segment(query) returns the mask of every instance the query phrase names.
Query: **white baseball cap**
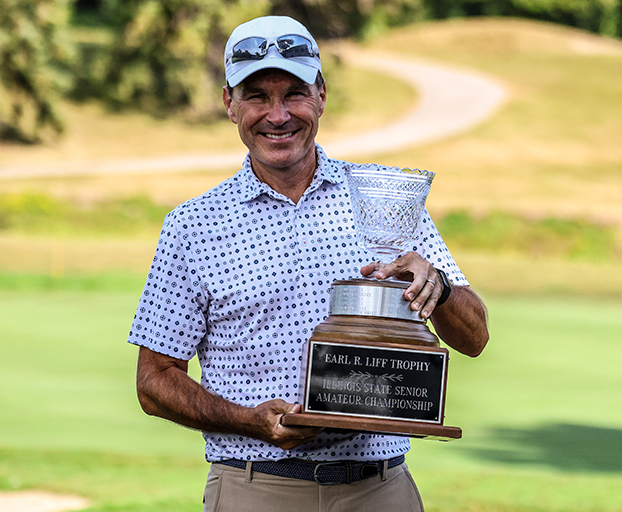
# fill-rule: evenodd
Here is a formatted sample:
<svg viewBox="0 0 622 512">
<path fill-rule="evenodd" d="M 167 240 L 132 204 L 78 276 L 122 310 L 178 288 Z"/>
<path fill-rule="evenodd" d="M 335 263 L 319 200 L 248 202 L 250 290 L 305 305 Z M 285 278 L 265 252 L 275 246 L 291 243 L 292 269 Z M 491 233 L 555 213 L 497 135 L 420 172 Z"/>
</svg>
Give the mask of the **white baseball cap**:
<svg viewBox="0 0 622 512">
<path fill-rule="evenodd" d="M 242 24 L 235 28 L 226 44 L 224 57 L 226 81 L 233 88 L 252 74 L 263 69 L 276 68 L 289 72 L 309 84 L 313 84 L 317 77 L 317 73 L 322 71 L 318 45 L 308 30 L 299 22 L 289 17 L 281 16 L 267 16 L 257 18 Z"/>
</svg>

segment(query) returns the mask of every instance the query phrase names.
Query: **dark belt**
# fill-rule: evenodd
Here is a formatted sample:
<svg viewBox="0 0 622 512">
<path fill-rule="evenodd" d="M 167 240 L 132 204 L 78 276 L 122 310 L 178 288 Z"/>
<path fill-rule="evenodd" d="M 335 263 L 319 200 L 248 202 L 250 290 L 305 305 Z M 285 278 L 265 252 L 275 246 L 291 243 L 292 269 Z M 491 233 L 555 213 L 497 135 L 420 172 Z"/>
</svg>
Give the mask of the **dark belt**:
<svg viewBox="0 0 622 512">
<path fill-rule="evenodd" d="M 336 461 L 318 462 L 306 461 L 298 459 L 285 459 L 277 462 L 259 461 L 252 463 L 252 471 L 283 477 L 314 481 L 321 485 L 329 485 L 355 482 L 376 476 L 382 472 L 384 461 L 361 462 L 357 461 Z M 248 462 L 236 459 L 227 459 L 217 463 L 245 470 Z M 388 469 L 403 464 L 406 458 L 402 455 L 388 460 Z"/>
</svg>

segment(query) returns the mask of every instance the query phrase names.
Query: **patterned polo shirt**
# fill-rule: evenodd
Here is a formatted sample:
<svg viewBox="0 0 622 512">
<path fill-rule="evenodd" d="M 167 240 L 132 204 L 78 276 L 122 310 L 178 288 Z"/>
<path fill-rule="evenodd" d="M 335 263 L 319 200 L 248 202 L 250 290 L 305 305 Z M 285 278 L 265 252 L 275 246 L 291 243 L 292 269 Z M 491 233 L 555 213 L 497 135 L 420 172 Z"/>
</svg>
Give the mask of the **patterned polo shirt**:
<svg viewBox="0 0 622 512">
<path fill-rule="evenodd" d="M 302 400 L 301 370 L 303 349 L 315 326 L 327 318 L 330 284 L 336 280 L 360 277 L 360 268 L 372 260 L 371 255 L 357 245 L 343 161 L 329 159 L 318 145 L 318 166 L 312 182 L 297 204 L 258 180 L 252 170 L 249 155 L 237 174 L 205 193 L 178 206 L 165 219 L 153 262 L 138 306 L 128 341 L 179 359 L 188 360 L 197 355 L 202 369 L 201 384 L 210 392 L 235 403 L 250 407 L 277 397 L 293 404 Z M 349 433 L 323 432 L 314 440 L 293 450 L 284 450 L 262 441 L 231 434 L 205 432 L 206 460 L 213 461 L 235 458 L 246 460 L 275 460 L 292 457 L 314 460 L 381 460 L 405 453 L 410 446 L 407 437 Z M 468 285 L 426 211 L 418 227 L 416 251 L 438 268 L 443 269 L 454 284 Z"/>
</svg>

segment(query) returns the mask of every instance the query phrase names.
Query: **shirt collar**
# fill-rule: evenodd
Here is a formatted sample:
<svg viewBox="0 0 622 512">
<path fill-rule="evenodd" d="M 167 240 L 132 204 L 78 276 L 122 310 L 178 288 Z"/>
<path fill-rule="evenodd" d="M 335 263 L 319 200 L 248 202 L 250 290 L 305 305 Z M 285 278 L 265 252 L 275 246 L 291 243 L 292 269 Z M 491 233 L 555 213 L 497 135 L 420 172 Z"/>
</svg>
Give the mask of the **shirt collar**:
<svg viewBox="0 0 622 512">
<path fill-rule="evenodd" d="M 269 186 L 259 180 L 252 170 L 250 152 L 245 159 L 240 175 L 242 186 L 242 202 L 247 202 L 255 199 L 263 194 L 267 194 L 274 198 L 285 199 L 282 195 L 276 192 Z M 316 143 L 316 151 L 318 164 L 312 181 L 304 195 L 314 191 L 325 181 L 333 184 L 342 183 L 344 178 L 339 171 L 339 167 L 335 165 L 331 165 L 329 160 L 320 146 Z"/>
</svg>

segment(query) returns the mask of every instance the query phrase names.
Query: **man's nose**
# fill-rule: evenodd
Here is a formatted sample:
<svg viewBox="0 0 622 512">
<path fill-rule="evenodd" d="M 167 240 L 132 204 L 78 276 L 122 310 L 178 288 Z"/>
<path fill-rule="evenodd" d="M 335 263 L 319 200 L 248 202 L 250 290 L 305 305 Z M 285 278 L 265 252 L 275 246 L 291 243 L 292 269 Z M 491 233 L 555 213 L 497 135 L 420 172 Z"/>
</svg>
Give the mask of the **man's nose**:
<svg viewBox="0 0 622 512">
<path fill-rule="evenodd" d="M 270 103 L 269 111 L 266 117 L 267 120 L 275 126 L 280 126 L 287 122 L 291 117 L 288 110 L 286 106 L 282 100 L 276 100 Z"/>
</svg>

